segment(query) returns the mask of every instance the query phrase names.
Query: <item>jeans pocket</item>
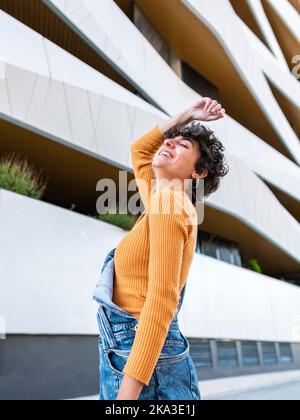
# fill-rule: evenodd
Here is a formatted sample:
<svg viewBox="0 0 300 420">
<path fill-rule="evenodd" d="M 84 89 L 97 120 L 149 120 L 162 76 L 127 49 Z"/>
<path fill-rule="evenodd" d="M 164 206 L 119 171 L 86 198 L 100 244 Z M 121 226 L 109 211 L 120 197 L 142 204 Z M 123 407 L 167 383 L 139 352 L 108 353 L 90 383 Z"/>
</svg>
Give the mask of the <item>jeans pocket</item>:
<svg viewBox="0 0 300 420">
<path fill-rule="evenodd" d="M 161 358 L 169 356 L 171 359 L 172 355 L 174 357 L 181 355 L 186 349 L 186 346 L 184 342 L 177 340 L 166 340 L 163 346 L 160 356 Z"/>
<path fill-rule="evenodd" d="M 106 357 L 110 370 L 115 374 L 123 377 L 124 373 L 123 372 L 125 365 L 130 354 L 130 350 L 107 349 L 105 352 Z"/>
<path fill-rule="evenodd" d="M 181 337 L 180 339 L 175 339 L 169 338 L 166 340 L 161 353 L 158 361 L 158 365 L 166 363 L 174 363 L 178 361 L 182 360 L 189 356 L 190 346 L 189 342 L 185 336 L 180 333 Z"/>
</svg>

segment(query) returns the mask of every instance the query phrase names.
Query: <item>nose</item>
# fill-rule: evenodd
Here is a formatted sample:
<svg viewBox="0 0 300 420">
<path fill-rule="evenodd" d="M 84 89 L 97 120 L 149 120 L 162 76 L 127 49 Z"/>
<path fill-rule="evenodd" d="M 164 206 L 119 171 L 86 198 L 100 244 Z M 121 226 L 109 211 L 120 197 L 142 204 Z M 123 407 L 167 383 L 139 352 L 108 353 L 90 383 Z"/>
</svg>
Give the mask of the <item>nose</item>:
<svg viewBox="0 0 300 420">
<path fill-rule="evenodd" d="M 164 143 L 165 146 L 171 147 L 175 147 L 175 143 L 174 139 L 166 139 Z"/>
</svg>

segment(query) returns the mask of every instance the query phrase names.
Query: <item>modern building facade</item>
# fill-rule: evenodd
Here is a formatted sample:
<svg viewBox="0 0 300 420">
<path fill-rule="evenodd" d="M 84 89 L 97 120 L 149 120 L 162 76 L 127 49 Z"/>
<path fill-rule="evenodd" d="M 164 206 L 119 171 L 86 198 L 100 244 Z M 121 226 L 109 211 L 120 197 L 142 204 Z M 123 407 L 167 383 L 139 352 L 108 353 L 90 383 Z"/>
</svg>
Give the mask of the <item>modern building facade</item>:
<svg viewBox="0 0 300 420">
<path fill-rule="evenodd" d="M 300 83 L 300 3 L 296 0 L 135 0 L 0 0 L 0 154 L 15 152 L 25 157 L 39 169 L 43 169 L 49 180 L 43 203 L 5 190 L 0 190 L 0 312 L 0 332 L 5 340 L 0 340 L 0 398 L 76 398 L 97 393 L 97 338 L 96 307 L 91 298 L 105 254 L 120 242 L 126 231 L 90 217 L 100 193 L 96 187 L 99 180 L 110 177 L 118 184 L 120 171 L 128 171 L 128 184 L 133 178 L 130 151 L 131 143 L 152 127 L 191 105 L 204 95 L 221 101 L 227 112 L 226 119 L 209 124 L 225 145 L 230 170 L 218 192 L 205 201 L 205 220 L 199 227 L 199 240 L 180 317 L 182 331 L 190 340 L 192 356 L 198 369 L 199 379 L 300 368 Z"/>
</svg>

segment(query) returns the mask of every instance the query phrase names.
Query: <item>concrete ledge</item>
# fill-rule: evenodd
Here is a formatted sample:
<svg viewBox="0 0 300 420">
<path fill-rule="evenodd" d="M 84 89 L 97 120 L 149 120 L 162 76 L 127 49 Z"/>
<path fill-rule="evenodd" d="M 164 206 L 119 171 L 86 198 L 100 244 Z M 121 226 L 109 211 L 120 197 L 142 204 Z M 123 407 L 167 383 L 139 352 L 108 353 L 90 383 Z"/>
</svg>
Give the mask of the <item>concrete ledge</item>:
<svg viewBox="0 0 300 420">
<path fill-rule="evenodd" d="M 279 372 L 267 374 L 262 374 L 218 379 L 199 382 L 202 397 L 207 400 L 221 398 L 232 394 L 246 392 L 275 386 L 300 381 L 300 370 L 294 370 L 296 371 Z"/>
<path fill-rule="evenodd" d="M 200 381 L 199 384 L 202 397 L 205 400 L 221 398 L 238 392 L 238 393 L 261 389 L 300 381 L 300 370 L 276 373 L 253 375 L 227 378 L 205 381 Z M 73 400 L 87 401 L 94 400 L 99 400 L 98 395 L 90 396 Z"/>
</svg>

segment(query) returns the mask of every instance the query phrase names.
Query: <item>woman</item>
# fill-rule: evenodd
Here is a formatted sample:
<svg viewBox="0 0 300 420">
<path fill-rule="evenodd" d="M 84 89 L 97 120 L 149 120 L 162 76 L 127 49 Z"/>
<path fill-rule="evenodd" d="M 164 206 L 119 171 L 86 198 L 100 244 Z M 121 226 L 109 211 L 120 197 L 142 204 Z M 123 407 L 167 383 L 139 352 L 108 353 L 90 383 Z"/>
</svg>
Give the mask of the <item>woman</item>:
<svg viewBox="0 0 300 420">
<path fill-rule="evenodd" d="M 154 128 L 134 143 L 131 148 L 134 173 L 145 210 L 130 233 L 106 257 L 99 282 L 93 298 L 99 303 L 98 320 L 100 335 L 99 345 L 100 361 L 100 399 L 137 400 L 201 400 L 196 369 L 189 352 L 189 342 L 179 329 L 177 316 L 182 303 L 189 271 L 196 247 L 198 227 L 195 207 L 197 203 L 195 191 L 200 182 L 204 180 L 204 195 L 208 196 L 218 189 L 221 178 L 228 173 L 223 152 L 224 148 L 211 130 L 201 125 L 199 121 L 213 121 L 224 117 L 225 111 L 219 103 L 209 98 L 204 98 L 192 107 Z M 192 200 L 187 196 L 188 187 L 191 182 L 193 191 Z M 153 172 L 156 179 L 153 185 Z"/>
</svg>

